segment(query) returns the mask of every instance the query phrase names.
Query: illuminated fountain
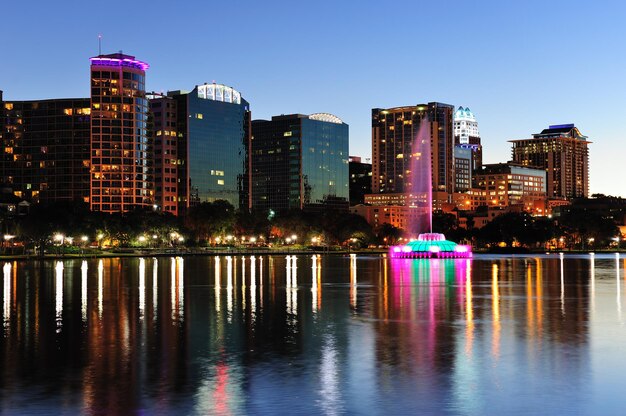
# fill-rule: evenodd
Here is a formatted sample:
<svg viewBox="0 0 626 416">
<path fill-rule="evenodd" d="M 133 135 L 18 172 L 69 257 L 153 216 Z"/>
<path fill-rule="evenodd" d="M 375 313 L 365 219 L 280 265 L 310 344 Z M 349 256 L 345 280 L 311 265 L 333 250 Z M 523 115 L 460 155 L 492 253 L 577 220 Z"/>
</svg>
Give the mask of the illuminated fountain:
<svg viewBox="0 0 626 416">
<path fill-rule="evenodd" d="M 426 115 L 421 120 L 420 127 L 411 147 L 411 163 L 410 172 L 407 178 L 405 191 L 409 192 L 407 202 L 411 209 L 415 209 L 414 215 L 410 215 L 409 227 L 412 232 L 419 233 L 417 239 L 413 239 L 406 245 L 390 247 L 390 257 L 395 258 L 467 258 L 472 256 L 471 247 L 466 245 L 460 245 L 446 239 L 444 235 L 439 233 L 433 233 L 432 228 L 432 172 L 431 157 L 430 124 Z"/>
</svg>

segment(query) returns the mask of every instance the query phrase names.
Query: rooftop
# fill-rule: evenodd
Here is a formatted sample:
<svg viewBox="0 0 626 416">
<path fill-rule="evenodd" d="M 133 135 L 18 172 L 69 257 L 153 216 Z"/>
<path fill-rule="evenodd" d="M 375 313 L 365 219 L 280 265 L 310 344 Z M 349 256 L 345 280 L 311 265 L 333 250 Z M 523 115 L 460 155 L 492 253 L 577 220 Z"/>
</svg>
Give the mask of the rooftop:
<svg viewBox="0 0 626 416">
<path fill-rule="evenodd" d="M 120 53 L 116 53 L 112 54 L 102 54 L 95 57 L 90 58 L 91 65 L 106 66 L 114 66 L 118 67 L 123 66 L 142 70 L 143 71 L 149 69 L 149 64 L 145 62 L 141 61 L 135 59 L 135 56 L 127 55 Z"/>
</svg>

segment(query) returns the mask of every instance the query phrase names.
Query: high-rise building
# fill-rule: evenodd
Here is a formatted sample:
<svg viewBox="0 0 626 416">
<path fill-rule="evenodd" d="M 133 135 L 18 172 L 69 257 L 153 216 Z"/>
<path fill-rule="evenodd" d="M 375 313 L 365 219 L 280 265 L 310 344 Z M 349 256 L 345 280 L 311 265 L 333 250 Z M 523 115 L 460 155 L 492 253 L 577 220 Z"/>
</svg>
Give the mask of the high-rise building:
<svg viewBox="0 0 626 416">
<path fill-rule="evenodd" d="M 154 200 L 155 205 L 158 209 L 173 215 L 178 215 L 178 169 L 182 162 L 178 157 L 178 146 L 179 136 L 177 124 L 177 103 L 173 98 L 157 93 L 152 93 L 147 95 L 150 110 L 149 117 L 149 139 L 152 144 L 153 156 Z"/>
<path fill-rule="evenodd" d="M 372 170 L 372 163 L 361 162 L 361 157 L 351 156 L 349 158 L 349 187 L 350 205 L 364 204 L 364 198 L 366 194 L 371 194 Z"/>
<path fill-rule="evenodd" d="M 372 110 L 372 153 L 373 157 L 372 174 L 372 193 L 401 193 L 410 191 L 409 185 L 411 168 L 411 159 L 414 152 L 412 148 L 414 141 L 422 127 L 428 128 L 431 144 L 432 188 L 434 192 L 452 194 L 454 187 L 454 179 L 453 150 L 454 146 L 453 125 L 454 106 L 435 102 L 413 106 L 384 109 L 376 108 Z"/>
<path fill-rule="evenodd" d="M 480 138 L 477 121 L 474 115 L 468 107 L 466 108 L 461 106 L 454 112 L 454 135 L 457 143 L 464 144 L 468 144 L 472 142 L 472 138 Z"/>
<path fill-rule="evenodd" d="M 546 198 L 546 172 L 542 169 L 525 166 L 510 162 L 508 163 L 488 164 L 483 166 L 482 170 L 476 174 L 476 179 L 477 187 L 485 191 L 486 203 L 489 206 L 510 207 L 515 205 L 522 206 L 524 210 L 533 213 L 541 214 L 544 212 L 536 212 L 536 201 L 542 202 L 541 207 Z"/>
<path fill-rule="evenodd" d="M 256 120 L 252 122 L 252 206 L 254 210 L 267 211 L 283 211 L 291 209 L 319 210 L 324 209 L 347 210 L 349 205 L 348 168 L 348 125 L 336 116 L 325 113 L 317 113 L 310 116 L 298 114 L 275 116 L 270 120 Z"/>
<path fill-rule="evenodd" d="M 562 125 L 553 125 L 529 139 L 511 140 L 513 144 L 512 152 L 513 162 L 526 166 L 542 168 L 546 173 L 546 190 L 548 198 L 564 198 L 569 199 L 588 196 L 589 171 L 588 164 L 588 138 L 580 133 L 573 123 Z"/>
<path fill-rule="evenodd" d="M 117 53 L 90 58 L 91 64 L 91 210 L 111 213 L 128 211 L 138 208 L 153 206 L 153 197 L 150 154 L 147 129 L 148 105 L 145 95 L 145 72 L 149 67 L 147 63 L 137 60 L 133 56 Z"/>
<path fill-rule="evenodd" d="M 457 144 L 454 148 L 454 164 L 455 192 L 466 192 L 472 187 L 472 176 L 473 171 L 472 166 L 472 148 L 465 144 Z"/>
<path fill-rule="evenodd" d="M 454 129 L 455 145 L 462 145 L 461 147 L 472 150 L 472 160 L 471 169 L 473 173 L 481 169 L 482 163 L 482 149 L 481 138 L 479 133 L 478 126 L 475 116 L 468 107 L 465 108 L 461 106 L 454 112 Z"/>
<path fill-rule="evenodd" d="M 172 91 L 167 94 L 176 101 L 177 115 L 176 119 L 178 137 L 176 158 L 171 158 L 170 162 L 178 166 L 178 191 L 179 213 L 184 213 L 186 209 L 201 202 L 212 202 L 218 200 L 226 200 L 236 207 L 248 210 L 250 206 L 249 189 L 249 156 L 251 115 L 249 103 L 241 97 L 241 93 L 228 86 L 213 83 L 196 86 L 191 92 L 181 91 Z"/>
<path fill-rule="evenodd" d="M 35 202 L 74 201 L 89 202 L 90 130 L 90 102 L 88 98 L 36 100 L 22 101 L 2 101 L 0 91 L 0 138 L 2 151 L 0 161 L 0 181 L 10 186 L 16 196 Z"/>
</svg>

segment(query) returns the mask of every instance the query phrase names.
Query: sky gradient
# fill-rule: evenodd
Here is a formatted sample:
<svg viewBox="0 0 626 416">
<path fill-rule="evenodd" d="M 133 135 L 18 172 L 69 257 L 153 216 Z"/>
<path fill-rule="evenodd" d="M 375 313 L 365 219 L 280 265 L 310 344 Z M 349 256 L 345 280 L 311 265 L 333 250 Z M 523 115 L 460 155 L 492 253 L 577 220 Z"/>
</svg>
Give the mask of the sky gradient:
<svg viewBox="0 0 626 416">
<path fill-rule="evenodd" d="M 505 162 L 511 158 L 510 139 L 527 138 L 551 124 L 575 123 L 590 140 L 590 192 L 626 196 L 626 181 L 622 172 L 626 107 L 626 55 L 624 51 L 626 6 L 619 2 L 545 1 L 469 1 L 407 2 L 399 3 L 364 1 L 269 2 L 239 1 L 163 1 L 54 2 L 50 1 L 9 2 L 0 7 L 3 22 L 0 26 L 4 52 L 0 64 L 0 86 L 6 101 L 89 96 L 89 58 L 98 54 L 97 34 L 102 34 L 102 53 L 125 52 L 151 64 L 146 79 L 148 91 L 191 90 L 197 84 L 216 81 L 236 88 L 251 105 L 253 120 L 279 114 L 327 112 L 337 115 L 350 125 L 350 154 L 367 157 L 371 155 L 371 108 L 400 106 L 437 101 L 470 108 L 476 115 L 483 142 L 485 163 Z"/>
</svg>

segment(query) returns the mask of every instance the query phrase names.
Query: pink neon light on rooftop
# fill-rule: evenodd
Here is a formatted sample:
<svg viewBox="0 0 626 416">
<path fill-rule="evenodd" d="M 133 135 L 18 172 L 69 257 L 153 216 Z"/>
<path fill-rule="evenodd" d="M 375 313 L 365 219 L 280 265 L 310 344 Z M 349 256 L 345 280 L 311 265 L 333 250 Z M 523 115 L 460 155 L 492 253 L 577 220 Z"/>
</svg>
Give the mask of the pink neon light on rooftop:
<svg viewBox="0 0 626 416">
<path fill-rule="evenodd" d="M 98 57 L 91 57 L 90 61 L 92 65 L 115 66 L 123 66 L 140 69 L 144 71 L 149 69 L 149 64 L 145 62 L 133 59 L 128 58 L 124 58 Z"/>
</svg>

